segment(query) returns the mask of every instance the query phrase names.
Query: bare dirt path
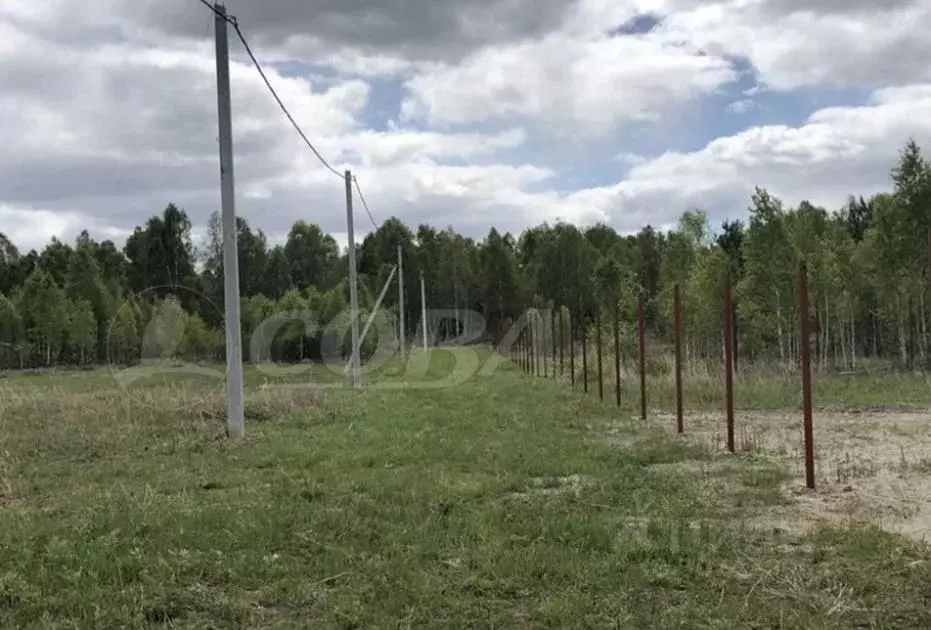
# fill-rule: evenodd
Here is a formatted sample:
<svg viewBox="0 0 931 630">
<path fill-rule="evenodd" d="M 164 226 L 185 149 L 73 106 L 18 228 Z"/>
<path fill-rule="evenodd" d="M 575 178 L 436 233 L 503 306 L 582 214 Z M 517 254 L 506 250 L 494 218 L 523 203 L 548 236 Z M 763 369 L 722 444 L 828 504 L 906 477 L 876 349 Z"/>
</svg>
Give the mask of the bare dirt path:
<svg viewBox="0 0 931 630">
<path fill-rule="evenodd" d="M 755 453 L 784 462 L 792 476 L 785 489 L 794 500 L 788 505 L 771 507 L 752 519 L 762 526 L 792 531 L 804 531 L 817 524 L 851 522 L 867 522 L 914 539 L 931 542 L 931 410 L 814 412 L 816 490 L 812 492 L 804 487 L 802 416 L 801 412 L 736 412 L 736 447 L 739 452 Z M 684 439 L 709 448 L 720 455 L 709 462 L 694 462 L 694 467 L 712 480 L 715 468 L 733 464 L 725 449 L 726 428 L 723 414 L 686 413 Z M 675 417 L 651 416 L 651 423 L 675 431 Z"/>
</svg>

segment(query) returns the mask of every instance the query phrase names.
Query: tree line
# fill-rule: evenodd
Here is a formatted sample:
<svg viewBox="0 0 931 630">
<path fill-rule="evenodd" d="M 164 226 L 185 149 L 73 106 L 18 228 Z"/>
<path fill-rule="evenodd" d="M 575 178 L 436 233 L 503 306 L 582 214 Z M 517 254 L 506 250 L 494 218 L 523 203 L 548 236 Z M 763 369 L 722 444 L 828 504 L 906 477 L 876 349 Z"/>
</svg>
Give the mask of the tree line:
<svg viewBox="0 0 931 630">
<path fill-rule="evenodd" d="M 357 249 L 360 306 L 370 309 L 402 250 L 407 332 L 411 335 L 420 323 L 420 277 L 422 273 L 429 307 L 470 309 L 484 314 L 490 336 L 530 308 L 565 307 L 589 327 L 599 314 L 606 321 L 619 309 L 625 337 L 632 340 L 636 294 L 643 294 L 648 331 L 655 340 L 670 339 L 673 287 L 678 284 L 684 297 L 685 348 L 690 358 L 719 358 L 722 345 L 723 277 L 728 273 L 734 281 L 741 360 L 793 360 L 798 350 L 795 270 L 803 260 L 810 270 L 814 355 L 820 367 L 854 367 L 861 358 L 879 357 L 907 367 L 931 360 L 931 339 L 928 268 L 931 226 L 931 167 L 914 141 L 908 141 L 891 173 L 891 192 L 849 198 L 845 206 L 830 211 L 807 202 L 789 208 L 763 188 L 754 189 L 746 222 L 732 219 L 713 231 L 703 210 L 684 211 L 677 228 L 663 233 L 650 226 L 626 236 L 603 224 L 583 229 L 564 223 L 538 225 L 516 236 L 491 229 L 481 241 L 424 224 L 413 230 L 394 217 L 366 236 Z M 224 354 L 222 229 L 217 213 L 210 218 L 204 247 L 193 246 L 190 220 L 183 210 L 172 204 L 134 230 L 121 249 L 110 241 L 96 242 L 85 230 L 72 245 L 53 238 L 42 251 L 22 252 L 0 233 L 0 368 L 135 362 L 140 359 L 147 323 L 169 312 L 184 334 L 171 353 L 189 360 L 221 360 Z M 270 245 L 264 233 L 238 217 L 238 246 L 245 359 L 294 362 L 321 357 L 323 335 L 296 319 L 279 328 L 263 356 L 249 357 L 249 339 L 262 322 L 273 316 L 314 310 L 324 322 L 345 313 L 348 303 L 348 260 L 333 238 L 312 222 L 296 221 L 283 244 Z M 397 313 L 398 294 L 389 290 L 382 307 Z M 447 321 L 439 335 L 454 335 L 457 324 Z"/>
</svg>

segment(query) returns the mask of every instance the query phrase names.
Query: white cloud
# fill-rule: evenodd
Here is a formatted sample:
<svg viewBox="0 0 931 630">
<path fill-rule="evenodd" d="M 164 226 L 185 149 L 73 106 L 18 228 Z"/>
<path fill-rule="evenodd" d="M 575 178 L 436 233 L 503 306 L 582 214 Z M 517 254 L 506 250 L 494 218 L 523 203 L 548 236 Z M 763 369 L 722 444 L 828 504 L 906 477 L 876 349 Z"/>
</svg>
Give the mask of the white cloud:
<svg viewBox="0 0 931 630">
<path fill-rule="evenodd" d="M 99 239 L 106 239 L 121 243 L 129 235 L 128 231 L 118 229 L 77 212 L 72 211 L 50 210 L 18 207 L 0 203 L 0 223 L 3 227 L 3 233 L 24 253 L 32 249 L 41 250 L 53 236 L 66 242 L 85 228 Z"/>
<path fill-rule="evenodd" d="M 1 229 L 24 246 L 34 246 L 52 234 L 71 239 L 83 226 L 118 238 L 172 201 L 185 208 L 198 226 L 219 206 L 217 153 L 216 90 L 213 51 L 208 45 L 191 43 L 163 49 L 129 44 L 106 44 L 95 50 L 78 52 L 71 44 L 54 42 L 0 20 L 0 61 L 6 70 L 0 81 L 0 139 L 6 150 L 0 160 L 0 201 L 6 209 Z M 442 161 L 488 158 L 497 150 L 518 147 L 526 137 L 520 128 L 492 134 L 477 133 L 447 134 L 406 129 L 366 130 L 358 122 L 369 97 L 369 84 L 360 80 L 339 80 L 325 91 L 300 78 L 287 78 L 267 67 L 268 77 L 293 114 L 334 167 L 367 171 L 358 175 L 379 208 L 416 219 L 419 207 L 402 205 L 448 194 L 468 198 L 485 189 L 470 170 L 452 176 L 440 169 Z M 269 233 L 283 234 L 298 217 L 317 221 L 330 230 L 345 229 L 342 185 L 316 161 L 288 123 L 252 66 L 236 62 L 231 64 L 238 212 Z M 486 175 L 520 186 L 534 169 L 491 165 Z M 408 188 L 396 187 L 398 202 L 378 200 L 377 182 L 383 177 L 402 177 Z M 456 221 L 467 208 L 454 199 Z M 502 169 L 523 174 L 515 179 L 504 177 Z"/>
<path fill-rule="evenodd" d="M 422 163 L 451 156 L 461 159 L 493 154 L 500 149 L 516 148 L 525 141 L 526 135 L 522 129 L 514 129 L 494 135 L 474 133 L 449 134 L 398 129 L 389 133 L 366 131 L 347 137 L 343 150 L 357 155 L 363 168 L 377 167 L 405 162 L 414 163 Z"/>
<path fill-rule="evenodd" d="M 711 54 L 728 54 L 747 58 L 757 70 L 762 81 L 771 87 L 782 90 L 819 86 L 868 87 L 911 83 L 931 79 L 931 66 L 926 62 L 931 55 L 931 41 L 926 36 L 924 24 L 931 23 L 931 0 L 898 0 L 887 2 L 826 3 L 813 0 L 721 0 L 710 2 L 680 0 L 676 5 L 684 10 L 670 13 L 657 30 L 658 36 L 674 41 L 686 40 L 704 48 Z"/>
<path fill-rule="evenodd" d="M 269 1 L 267 15 L 257 4 L 231 1 L 263 61 L 297 61 L 325 79 L 286 78 L 266 65 L 271 81 L 314 143 L 338 170 L 352 168 L 378 221 L 395 215 L 410 224 L 449 225 L 476 237 L 493 225 L 511 233 L 543 221 L 608 222 L 625 231 L 673 223 L 682 210 L 704 206 L 716 221 L 745 207 L 753 186 L 759 184 L 794 203 L 803 198 L 834 207 L 848 195 L 886 188 L 888 171 L 907 136 L 931 141 L 931 86 L 915 84 L 928 75 L 930 51 L 918 33 L 931 0 L 890 0 L 882 6 L 809 0 L 716 0 L 546 1 L 539 16 L 526 15 L 525 0 L 485 0 L 488 12 L 462 2 L 445 4 L 417 24 L 443 26 L 392 44 L 389 35 L 416 28 L 401 17 L 424 9 L 397 2 L 394 14 L 374 3 L 361 7 L 360 32 L 380 34 L 364 45 L 349 31 L 345 3 L 319 8 L 327 17 L 307 28 L 281 0 Z M 171 201 L 185 208 L 199 229 L 219 204 L 213 47 L 204 36 L 211 16 L 196 2 L 142 0 L 134 5 L 108 0 L 33 2 L 10 0 L 0 10 L 0 144 L 0 228 L 22 248 L 40 247 L 52 234 L 68 240 L 85 226 L 98 237 L 118 240 Z M 237 55 L 231 67 L 239 213 L 275 240 L 283 237 L 295 219 L 313 221 L 345 240 L 344 184 L 320 166 L 288 124 L 253 68 Z M 819 109 L 802 126 L 770 125 L 715 139 L 699 150 L 650 158 L 634 154 L 627 135 L 605 135 L 634 121 L 662 121 L 736 79 L 729 55 L 747 56 L 770 86 L 883 85 L 865 106 Z M 588 140 L 607 148 L 604 171 L 628 172 L 624 180 L 582 190 L 562 190 L 569 181 L 543 160 L 556 151 L 587 159 Z M 393 107 L 378 101 L 372 77 L 403 77 L 408 89 L 404 125 L 387 122 L 383 131 L 366 127 L 369 110 Z M 648 35 L 609 38 L 603 34 L 646 10 L 667 15 L 664 23 Z M 359 206 L 356 229 L 360 236 L 371 227 Z M 747 99 L 730 104 L 733 111 L 749 105 Z M 441 52 L 443 37 L 455 39 Z"/>
<path fill-rule="evenodd" d="M 672 222 L 680 212 L 696 206 L 705 208 L 715 221 L 735 214 L 735 209 L 745 207 L 754 186 L 760 185 L 793 205 L 805 199 L 832 209 L 839 207 L 849 194 L 868 194 L 889 189 L 889 169 L 895 164 L 898 152 L 910 136 L 920 143 L 931 143 L 931 122 L 926 113 L 931 107 L 931 84 L 877 90 L 867 105 L 860 107 L 833 107 L 814 112 L 803 126 L 772 125 L 750 128 L 732 136 L 717 138 L 696 152 L 669 152 L 631 168 L 627 179 L 612 186 L 573 194 L 569 201 L 583 200 L 609 214 L 613 223 L 624 229 L 635 230 L 648 220 L 655 225 Z"/>
<path fill-rule="evenodd" d="M 758 107 L 758 103 L 751 99 L 748 98 L 735 101 L 726 106 L 728 111 L 736 114 L 742 114 L 747 112 L 754 108 Z"/>
<path fill-rule="evenodd" d="M 422 117 L 432 124 L 466 124 L 498 119 L 529 118 L 557 125 L 556 131 L 593 135 L 609 132 L 624 120 L 655 120 L 660 112 L 674 108 L 715 90 L 737 77 L 727 60 L 697 53 L 688 47 L 665 44 L 651 37 L 601 37 L 582 40 L 554 33 L 542 39 L 485 48 L 456 65 L 437 64 L 419 73 L 406 83 L 410 96 L 403 104 L 402 115 L 409 119 Z"/>
</svg>

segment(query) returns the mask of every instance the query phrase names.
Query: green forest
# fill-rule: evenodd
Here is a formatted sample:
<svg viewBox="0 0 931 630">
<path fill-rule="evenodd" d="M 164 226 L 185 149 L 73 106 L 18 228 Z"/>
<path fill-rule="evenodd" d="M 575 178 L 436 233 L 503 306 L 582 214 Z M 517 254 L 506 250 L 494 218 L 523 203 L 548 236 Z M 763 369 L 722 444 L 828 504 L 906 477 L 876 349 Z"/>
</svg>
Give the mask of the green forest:
<svg viewBox="0 0 931 630">
<path fill-rule="evenodd" d="M 529 308 L 567 307 L 590 326 L 599 314 L 608 319 L 619 309 L 625 336 L 632 340 L 637 293 L 644 295 L 648 333 L 653 340 L 669 340 L 673 286 L 679 283 L 683 297 L 684 346 L 688 359 L 719 359 L 722 351 L 722 290 L 725 273 L 733 278 L 740 361 L 794 361 L 798 347 L 797 268 L 803 260 L 809 267 L 814 359 L 818 369 L 850 369 L 866 358 L 883 358 L 900 367 L 923 366 L 931 357 L 929 269 L 931 222 L 931 167 L 914 141 L 907 142 L 891 169 L 889 191 L 867 197 L 852 195 L 842 208 L 826 209 L 804 202 L 789 208 L 764 188 L 754 189 L 746 221 L 730 220 L 713 230 L 703 209 L 684 211 L 675 230 L 664 232 L 645 225 L 637 234 L 621 235 L 605 224 L 582 229 L 569 224 L 540 225 L 515 236 L 491 229 L 481 241 L 426 225 L 412 229 L 392 217 L 357 246 L 360 305 L 369 310 L 402 249 L 408 341 L 420 323 L 420 273 L 423 277 L 429 307 L 470 309 L 485 315 L 489 337 Z M 189 361 L 221 361 L 224 355 L 222 237 L 218 215 L 212 215 L 204 248 L 194 248 L 191 222 L 184 210 L 172 204 L 135 229 L 122 248 L 82 232 L 73 245 L 54 239 L 41 251 L 22 251 L 0 233 L 0 367 L 7 369 L 134 362 L 140 358 L 143 330 L 155 313 L 169 310 L 183 320 L 184 336 L 174 353 Z M 320 333 L 308 333 L 300 321 L 283 326 L 271 346 L 271 356 L 249 357 L 249 336 L 271 315 L 315 310 L 324 322 L 345 311 L 348 304 L 348 260 L 333 238 L 311 222 L 295 222 L 283 244 L 270 246 L 264 233 L 240 217 L 237 225 L 245 359 L 256 361 L 296 361 L 320 358 Z M 383 307 L 397 313 L 399 294 L 389 289 Z"/>
</svg>

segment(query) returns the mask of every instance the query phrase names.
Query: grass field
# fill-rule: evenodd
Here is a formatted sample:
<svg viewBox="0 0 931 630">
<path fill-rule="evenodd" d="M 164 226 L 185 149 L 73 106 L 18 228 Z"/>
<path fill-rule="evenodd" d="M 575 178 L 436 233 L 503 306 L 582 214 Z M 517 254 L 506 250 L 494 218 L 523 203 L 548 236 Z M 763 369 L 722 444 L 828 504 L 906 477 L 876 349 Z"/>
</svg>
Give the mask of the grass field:
<svg viewBox="0 0 931 630">
<path fill-rule="evenodd" d="M 651 382 L 651 420 L 635 420 L 632 388 L 620 410 L 551 379 L 533 379 L 510 364 L 466 378 L 453 368 L 476 356 L 465 351 L 418 353 L 406 377 L 391 363 L 366 380 L 379 384 L 360 392 L 331 387 L 340 377 L 314 366 L 314 387 L 280 387 L 308 382 L 308 372 L 273 378 L 250 369 L 245 441 L 224 439 L 224 393 L 209 377 L 148 377 L 121 388 L 109 371 L 62 374 L 7 374 L 0 383 L 0 625 L 13 628 L 437 628 L 931 628 L 931 556 L 923 543 L 864 522 L 832 520 L 806 527 L 773 526 L 773 514 L 786 515 L 805 499 L 790 490 L 798 483 L 787 452 L 766 445 L 754 418 L 790 419 L 798 411 L 792 381 L 745 378 L 737 392 L 744 438 L 740 454 L 725 458 L 709 437 L 718 429 L 713 384 L 694 380 L 688 387 L 687 438 L 670 435 L 668 382 Z M 904 403 L 928 404 L 927 380 L 917 375 L 816 382 L 816 403 L 825 414 Z M 931 468 L 908 459 L 909 476 L 923 479 Z M 434 387 L 400 386 L 427 381 Z"/>
</svg>

